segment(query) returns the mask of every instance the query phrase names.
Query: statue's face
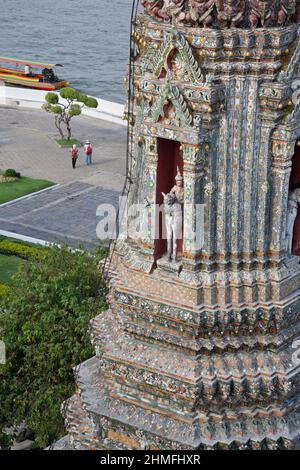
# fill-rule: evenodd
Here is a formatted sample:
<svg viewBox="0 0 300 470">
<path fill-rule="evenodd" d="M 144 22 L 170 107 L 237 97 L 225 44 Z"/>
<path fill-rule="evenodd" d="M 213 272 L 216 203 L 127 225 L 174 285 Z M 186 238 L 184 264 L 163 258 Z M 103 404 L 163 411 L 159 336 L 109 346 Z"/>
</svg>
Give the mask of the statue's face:
<svg viewBox="0 0 300 470">
<path fill-rule="evenodd" d="M 176 182 L 177 186 L 182 187 L 183 185 L 183 181 L 180 179 L 176 180 Z"/>
</svg>

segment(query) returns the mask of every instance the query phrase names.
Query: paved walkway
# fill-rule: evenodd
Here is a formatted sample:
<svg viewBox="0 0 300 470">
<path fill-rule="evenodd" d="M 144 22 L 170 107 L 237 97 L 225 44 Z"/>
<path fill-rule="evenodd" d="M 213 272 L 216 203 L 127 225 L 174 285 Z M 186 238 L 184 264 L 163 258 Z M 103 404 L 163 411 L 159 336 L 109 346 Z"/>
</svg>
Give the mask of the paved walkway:
<svg viewBox="0 0 300 470">
<path fill-rule="evenodd" d="M 96 226 L 101 219 L 96 216 L 97 207 L 102 203 L 106 203 L 113 204 L 116 208 L 118 203 L 119 192 L 98 187 L 82 182 L 75 182 L 56 187 L 44 192 L 0 207 L 0 229 L 47 241 L 61 243 L 65 242 L 77 248 L 82 243 L 87 248 L 91 249 L 100 244 L 96 235 Z"/>
<path fill-rule="evenodd" d="M 0 207 L 0 229 L 53 242 L 66 242 L 76 247 L 81 241 L 88 249 L 97 246 L 96 226 L 100 219 L 96 217 L 97 207 L 103 203 L 111 203 L 117 206 L 118 196 L 124 183 L 126 139 L 126 128 L 83 116 L 74 119 L 74 135 L 80 140 L 90 139 L 94 146 L 94 165 L 87 167 L 81 154 L 76 170 L 72 169 L 68 150 L 59 148 L 49 136 L 53 130 L 53 122 L 51 116 L 44 112 L 0 107 L 0 169 L 13 168 L 27 176 L 51 180 L 60 185 L 45 192 L 12 202 Z"/>
<path fill-rule="evenodd" d="M 65 183 L 77 180 L 87 180 L 93 185 L 117 189 L 122 187 L 125 171 L 126 133 L 126 128 L 118 125 L 83 116 L 75 118 L 72 126 L 74 136 L 79 140 L 84 142 L 88 137 L 94 145 L 94 163 L 91 167 L 85 165 L 82 149 L 81 148 L 76 170 L 72 169 L 69 149 L 60 149 L 53 139 L 56 134 L 52 116 L 41 110 L 29 110 L 0 107 L 0 169 L 13 168 L 25 176 L 50 180 L 56 183 Z"/>
</svg>

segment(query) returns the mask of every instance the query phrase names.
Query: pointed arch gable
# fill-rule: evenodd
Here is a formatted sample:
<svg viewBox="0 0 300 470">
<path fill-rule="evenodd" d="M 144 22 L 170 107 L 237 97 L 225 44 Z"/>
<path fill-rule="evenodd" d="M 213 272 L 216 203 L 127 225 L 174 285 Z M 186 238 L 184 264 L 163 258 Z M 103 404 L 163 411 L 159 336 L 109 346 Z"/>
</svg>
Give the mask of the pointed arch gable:
<svg viewBox="0 0 300 470">
<path fill-rule="evenodd" d="M 173 28 L 172 32 L 166 36 L 164 41 L 156 57 L 157 58 L 153 58 L 153 71 L 155 76 L 159 77 L 161 73 L 163 68 L 167 69 L 168 58 L 174 49 L 177 49 L 180 57 L 182 61 L 185 65 L 187 75 L 192 83 L 205 83 L 204 74 L 198 62 L 194 56 L 192 49 L 190 45 L 185 36 L 179 33 L 177 29 Z"/>
<path fill-rule="evenodd" d="M 160 117 L 164 117 L 164 112 L 163 108 L 166 100 L 170 100 L 174 106 L 179 119 L 182 125 L 189 127 L 193 125 L 193 118 L 192 114 L 189 109 L 184 97 L 178 87 L 173 85 L 167 80 L 165 87 L 154 105 L 152 113 L 152 118 L 154 122 L 157 122 Z"/>
</svg>

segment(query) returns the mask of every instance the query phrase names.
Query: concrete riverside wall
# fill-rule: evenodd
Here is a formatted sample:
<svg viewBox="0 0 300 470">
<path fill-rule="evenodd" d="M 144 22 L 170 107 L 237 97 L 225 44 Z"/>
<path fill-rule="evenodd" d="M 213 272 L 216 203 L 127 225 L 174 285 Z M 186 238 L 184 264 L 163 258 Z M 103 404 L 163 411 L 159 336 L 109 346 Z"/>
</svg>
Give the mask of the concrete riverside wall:
<svg viewBox="0 0 300 470">
<path fill-rule="evenodd" d="M 28 89 L 25 88 L 9 87 L 2 85 L 0 88 L 0 105 L 4 106 L 21 107 L 39 109 L 41 108 L 45 101 L 45 95 L 49 92 L 45 91 Z M 94 109 L 86 108 L 83 109 L 82 114 L 88 116 L 99 119 L 122 125 L 127 125 L 127 122 L 122 120 L 122 117 L 124 113 L 124 105 L 96 98 L 98 102 L 98 108 Z"/>
</svg>

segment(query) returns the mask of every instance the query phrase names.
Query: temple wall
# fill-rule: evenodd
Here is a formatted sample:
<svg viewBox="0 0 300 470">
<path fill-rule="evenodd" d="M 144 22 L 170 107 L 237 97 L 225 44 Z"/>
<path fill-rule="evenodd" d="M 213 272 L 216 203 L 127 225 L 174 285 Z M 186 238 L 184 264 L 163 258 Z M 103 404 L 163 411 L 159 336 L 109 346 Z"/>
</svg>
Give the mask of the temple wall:
<svg viewBox="0 0 300 470">
<path fill-rule="evenodd" d="M 249 255 L 266 253 L 270 249 L 271 241 L 274 237 L 273 228 L 276 233 L 280 232 L 279 241 L 285 228 L 283 223 L 284 217 L 278 222 L 271 217 L 278 204 L 287 205 L 287 192 L 284 199 L 279 200 L 276 196 L 276 188 L 280 188 L 281 184 L 272 166 L 273 162 L 271 143 L 271 135 L 277 122 L 265 123 L 261 118 L 258 96 L 259 90 L 259 79 L 240 77 L 225 82 L 227 93 L 226 113 L 221 117 L 219 127 L 218 142 L 215 154 L 211 154 L 208 161 L 214 194 L 214 200 L 212 205 L 207 204 L 206 209 L 210 216 L 210 235 L 206 234 L 204 251 L 208 253 Z M 277 255 L 283 247 L 277 242 L 273 249 L 277 248 Z M 285 177 L 284 186 L 289 186 Z"/>
<path fill-rule="evenodd" d="M 212 181 L 215 193 L 215 206 L 206 209 L 210 214 L 211 221 L 210 240 L 203 250 L 213 253 L 248 253 L 256 251 L 256 231 L 261 222 L 258 211 L 257 189 L 267 179 L 263 172 L 260 181 L 258 177 L 260 120 L 257 111 L 258 80 L 241 78 L 226 82 L 227 96 L 226 114 L 222 116 L 219 127 L 217 154 L 211 154 L 209 163 Z M 264 154 L 260 163 L 268 162 L 269 154 Z"/>
<path fill-rule="evenodd" d="M 286 111 L 289 88 L 286 82 L 278 80 L 279 64 L 277 47 L 286 47 L 280 54 L 286 54 L 295 39 L 295 29 L 294 25 L 279 31 L 272 30 L 269 36 L 266 30 L 246 31 L 239 30 L 207 31 L 207 35 L 203 36 L 203 30 L 195 30 L 188 38 L 176 30 L 181 39 L 170 46 L 165 25 L 160 25 L 159 41 L 154 44 L 158 50 L 153 57 L 143 50 L 139 59 L 139 73 L 147 67 L 146 79 L 138 75 L 139 103 L 135 105 L 138 118 L 135 128 L 136 139 L 164 137 L 181 142 L 184 148 L 189 143 L 199 147 L 200 162 L 193 161 L 199 168 L 195 171 L 187 163 L 185 179 L 188 186 L 193 185 L 193 202 L 203 203 L 204 215 L 202 246 L 193 249 L 193 243 L 184 242 L 184 256 L 205 259 L 216 257 L 220 260 L 228 257 L 232 260 L 258 258 L 280 260 L 284 256 L 288 181 L 292 154 L 286 159 L 284 174 L 277 169 L 274 160 L 274 148 L 273 135 Z M 159 76 L 165 60 L 158 58 L 173 47 L 184 47 L 190 62 L 186 66 L 186 73 L 195 67 L 193 88 L 174 78 Z M 160 101 L 164 95 L 175 105 L 181 123 L 180 130 L 170 123 L 164 128 L 152 115 L 159 112 Z M 140 173 L 144 179 L 142 201 L 148 182 L 155 189 L 156 160 L 151 157 L 151 171 L 147 161 L 147 148 L 143 148 L 145 158 Z M 140 27 L 153 39 L 152 32 L 153 22 Z M 194 125 L 191 127 L 182 119 L 193 114 Z M 290 133 L 286 146 L 294 147 L 295 137 Z M 196 217 L 186 208 L 185 219 Z M 181 111 L 176 104 L 176 97 L 181 95 Z M 185 227 L 185 232 L 194 222 L 191 218 Z M 150 231 L 146 237 L 149 247 L 151 235 Z M 211 75 L 208 81 L 205 77 L 204 70 Z M 165 91 L 167 86 L 171 87 L 168 96 Z M 192 53 L 188 43 L 195 46 Z"/>
</svg>

